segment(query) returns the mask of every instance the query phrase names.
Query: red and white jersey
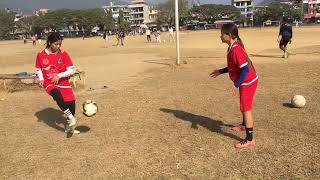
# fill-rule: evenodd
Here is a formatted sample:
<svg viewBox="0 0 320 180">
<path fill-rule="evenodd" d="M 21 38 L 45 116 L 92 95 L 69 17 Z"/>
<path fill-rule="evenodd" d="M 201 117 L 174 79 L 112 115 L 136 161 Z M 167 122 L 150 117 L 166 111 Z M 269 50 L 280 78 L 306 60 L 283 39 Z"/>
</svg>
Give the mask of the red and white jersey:
<svg viewBox="0 0 320 180">
<path fill-rule="evenodd" d="M 72 62 L 67 52 L 62 50 L 59 50 L 59 51 L 55 53 L 51 53 L 46 49 L 45 49 L 40 52 L 37 55 L 35 67 L 39 70 L 41 70 L 43 75 L 44 81 L 44 87 L 48 93 L 49 92 L 54 88 L 56 87 L 63 88 L 71 88 L 68 78 L 60 78 L 59 82 L 55 85 L 51 82 L 54 75 L 58 74 L 62 72 L 65 72 L 66 70 L 74 67 Z"/>
<path fill-rule="evenodd" d="M 238 42 L 235 42 L 229 47 L 228 52 L 227 59 L 228 71 L 230 78 L 234 83 L 239 79 L 241 72 L 241 68 L 247 65 L 249 65 L 249 71 L 242 83 L 241 85 L 248 85 L 254 82 L 258 79 L 258 77 L 253 67 L 248 64 L 247 59 L 248 58 L 246 53 L 245 51 Z"/>
</svg>

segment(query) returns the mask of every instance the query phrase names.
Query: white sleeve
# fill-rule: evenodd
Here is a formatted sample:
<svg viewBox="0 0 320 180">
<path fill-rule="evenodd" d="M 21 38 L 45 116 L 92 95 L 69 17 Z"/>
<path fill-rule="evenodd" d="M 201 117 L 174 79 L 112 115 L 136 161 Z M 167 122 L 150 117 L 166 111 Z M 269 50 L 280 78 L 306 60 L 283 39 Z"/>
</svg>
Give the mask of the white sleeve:
<svg viewBox="0 0 320 180">
<path fill-rule="evenodd" d="M 57 76 L 61 78 L 68 77 L 74 74 L 75 73 L 75 69 L 73 65 L 72 67 L 66 68 L 68 69 L 64 72 L 59 73 Z"/>
<path fill-rule="evenodd" d="M 42 69 L 37 69 L 36 72 L 37 76 L 40 81 L 43 81 L 44 80 L 42 71 L 40 70 Z"/>
</svg>

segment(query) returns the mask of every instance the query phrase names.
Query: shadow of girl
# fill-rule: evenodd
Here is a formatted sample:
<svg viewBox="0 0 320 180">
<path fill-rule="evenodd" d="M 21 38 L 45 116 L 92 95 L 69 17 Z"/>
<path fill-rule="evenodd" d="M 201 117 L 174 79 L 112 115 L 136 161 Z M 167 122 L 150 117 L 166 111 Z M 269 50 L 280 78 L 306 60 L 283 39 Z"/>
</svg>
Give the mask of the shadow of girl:
<svg viewBox="0 0 320 180">
<path fill-rule="evenodd" d="M 243 140 L 241 138 L 233 134 L 223 131 L 223 127 L 234 127 L 231 125 L 225 124 L 221 121 L 220 120 L 216 120 L 203 116 L 197 115 L 187 112 L 179 110 L 175 110 L 163 108 L 160 108 L 160 111 L 167 113 L 171 113 L 172 114 L 176 117 L 185 121 L 191 122 L 191 128 L 196 129 L 198 129 L 198 125 L 204 127 L 213 132 L 215 132 L 223 135 L 240 141 L 241 140 Z"/>
<path fill-rule="evenodd" d="M 59 110 L 51 108 L 47 108 L 45 109 L 44 109 L 35 113 L 35 115 L 38 119 L 38 122 L 43 122 L 47 124 L 48 126 L 63 132 L 65 131 L 66 121 L 66 120 L 63 116 L 63 112 Z M 63 124 L 64 127 L 58 126 L 61 124 Z"/>
</svg>

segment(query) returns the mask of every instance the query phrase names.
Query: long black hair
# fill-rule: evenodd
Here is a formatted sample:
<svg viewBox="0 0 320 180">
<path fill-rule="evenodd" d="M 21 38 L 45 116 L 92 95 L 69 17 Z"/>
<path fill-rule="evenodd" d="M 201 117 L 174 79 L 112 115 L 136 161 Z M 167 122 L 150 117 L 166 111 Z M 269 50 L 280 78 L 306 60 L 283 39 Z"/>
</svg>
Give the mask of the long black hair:
<svg viewBox="0 0 320 180">
<path fill-rule="evenodd" d="M 222 29 L 221 27 L 221 31 L 223 34 L 227 34 L 231 36 L 233 40 L 234 39 L 237 39 L 243 49 L 244 47 L 244 45 L 239 35 L 239 32 L 237 26 L 233 23 L 226 23 L 228 24 L 223 24 Z"/>
<path fill-rule="evenodd" d="M 239 32 L 237 26 L 233 23 L 226 23 L 228 24 L 223 24 L 222 29 L 221 27 L 221 31 L 223 34 L 227 34 L 230 35 L 232 39 L 237 39 L 237 40 L 242 48 L 245 49 L 243 42 L 240 37 L 239 34 Z M 252 62 L 247 54 L 247 61 L 249 65 L 253 67 L 253 69 L 255 69 Z"/>
<path fill-rule="evenodd" d="M 51 44 L 57 41 L 62 40 L 63 40 L 63 38 L 58 32 L 54 32 L 52 33 L 47 37 L 46 44 L 46 48 L 49 48 Z"/>
</svg>

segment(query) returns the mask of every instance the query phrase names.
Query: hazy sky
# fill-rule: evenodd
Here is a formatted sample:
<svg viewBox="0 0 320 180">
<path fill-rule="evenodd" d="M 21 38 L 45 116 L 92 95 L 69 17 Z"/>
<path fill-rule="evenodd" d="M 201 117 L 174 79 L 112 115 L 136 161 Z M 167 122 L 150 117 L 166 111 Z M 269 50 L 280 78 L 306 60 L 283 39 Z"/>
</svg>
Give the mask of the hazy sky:
<svg viewBox="0 0 320 180">
<path fill-rule="evenodd" d="M 86 8 L 101 7 L 101 6 L 106 4 L 106 0 L 0 0 L 0 7 L 2 8 L 7 7 L 12 8 L 31 9 L 46 8 L 50 9 L 67 8 Z M 209 3 L 224 4 L 230 4 L 230 0 L 200 0 L 201 4 Z M 151 2 L 163 2 L 166 0 L 148 0 Z M 261 0 L 255 0 L 256 2 L 257 3 L 263 1 Z"/>
</svg>

